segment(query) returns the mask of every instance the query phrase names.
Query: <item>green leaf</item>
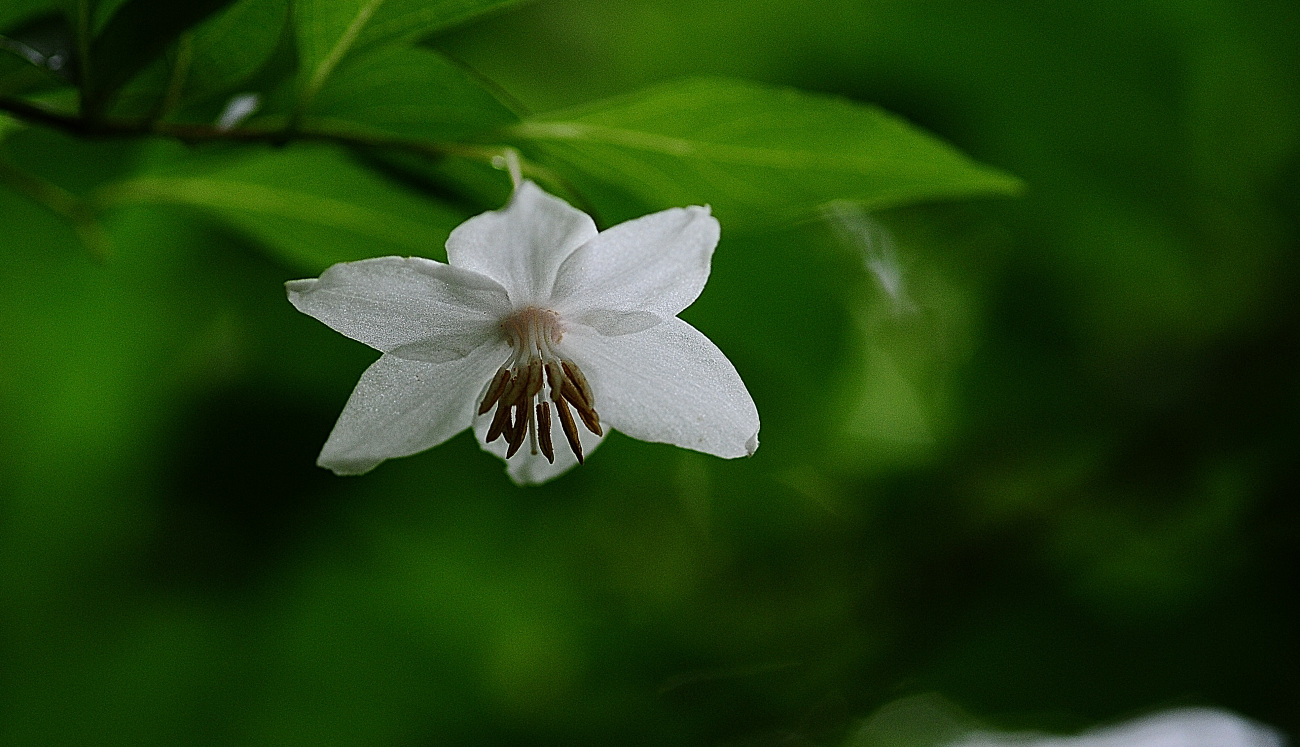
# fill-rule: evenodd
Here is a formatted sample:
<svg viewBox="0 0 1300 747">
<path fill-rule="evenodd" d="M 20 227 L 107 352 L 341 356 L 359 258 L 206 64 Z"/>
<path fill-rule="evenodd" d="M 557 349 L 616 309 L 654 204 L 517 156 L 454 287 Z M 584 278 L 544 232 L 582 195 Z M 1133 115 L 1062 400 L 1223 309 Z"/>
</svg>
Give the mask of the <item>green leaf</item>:
<svg viewBox="0 0 1300 747">
<path fill-rule="evenodd" d="M 93 0 L 89 3 L 92 28 L 94 33 L 101 32 L 107 23 L 128 0 Z"/>
<path fill-rule="evenodd" d="M 460 69 L 431 50 L 400 47 L 381 47 L 358 57 L 341 68 L 320 91 L 304 118 L 304 129 L 440 141 L 461 139 L 478 132 L 517 122 L 518 118 L 489 92 Z"/>
<path fill-rule="evenodd" d="M 302 75 L 300 97 L 302 107 L 312 100 L 342 60 L 348 55 L 379 44 L 416 39 L 495 8 L 511 4 L 517 0 L 300 0 L 293 6 Z"/>
<path fill-rule="evenodd" d="M 183 88 L 182 101 L 201 100 L 218 93 L 225 93 L 249 79 L 265 65 L 275 50 L 288 19 L 288 0 L 241 0 L 203 23 L 194 30 L 191 46 L 191 63 Z"/>
<path fill-rule="evenodd" d="M 22 129 L 23 125 L 20 121 L 13 118 L 6 114 L 0 113 L 0 140 L 2 140 L 11 133 Z"/>
<path fill-rule="evenodd" d="M 115 91 L 160 55 L 177 36 L 228 5 L 233 0 L 126 0 L 95 37 L 90 46 L 90 63 L 84 83 L 87 110 L 92 113 L 98 112 Z"/>
<path fill-rule="evenodd" d="M 288 17 L 288 0 L 241 0 L 205 20 L 187 34 L 182 34 L 172 52 L 158 59 L 117 94 L 111 115 L 121 118 L 159 118 L 192 105 L 210 102 L 222 94 L 228 95 L 238 90 L 238 86 L 251 81 L 268 63 L 282 39 Z M 210 118 L 211 111 L 203 111 Z"/>
<path fill-rule="evenodd" d="M 1017 178 L 975 162 L 948 145 L 880 109 L 839 98 L 733 80 L 695 79 L 668 84 L 570 111 L 536 117 L 512 128 L 511 132 L 572 171 L 577 182 L 594 181 L 595 185 L 585 191 L 597 208 L 619 191 L 653 208 L 690 204 L 711 204 L 722 219 L 738 222 L 796 218 L 832 200 L 852 199 L 875 209 L 940 198 L 1017 194 L 1022 184 Z"/>
<path fill-rule="evenodd" d="M 5 0 L 0 5 L 0 33 L 7 32 L 10 24 L 29 18 L 43 11 L 47 12 L 54 7 L 54 3 L 49 0 Z"/>
<path fill-rule="evenodd" d="M 179 204 L 198 208 L 225 221 L 265 244 L 277 257 L 300 271 L 316 273 L 337 262 L 394 254 L 440 257 L 447 234 L 468 216 L 402 188 L 353 162 L 344 152 L 326 146 L 297 146 L 285 149 L 242 151 L 235 157 L 203 160 L 199 165 L 187 163 L 183 170 L 138 177 L 103 188 L 94 197 L 102 207 L 133 203 Z"/>
</svg>

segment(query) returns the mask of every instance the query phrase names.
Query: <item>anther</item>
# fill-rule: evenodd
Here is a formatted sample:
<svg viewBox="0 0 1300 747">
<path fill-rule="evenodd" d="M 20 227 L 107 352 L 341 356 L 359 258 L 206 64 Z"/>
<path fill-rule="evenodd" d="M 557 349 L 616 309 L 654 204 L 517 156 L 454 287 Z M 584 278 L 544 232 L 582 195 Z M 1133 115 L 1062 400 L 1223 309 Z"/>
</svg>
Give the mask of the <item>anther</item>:
<svg viewBox="0 0 1300 747">
<path fill-rule="evenodd" d="M 572 361 L 566 360 L 561 361 L 564 371 L 570 380 L 574 383 L 589 407 L 594 408 L 594 397 L 587 381 L 579 368 Z"/>
<path fill-rule="evenodd" d="M 482 415 L 488 412 L 505 391 L 510 381 L 510 372 L 507 368 L 501 367 L 492 380 L 479 407 L 478 414 Z"/>
<path fill-rule="evenodd" d="M 551 435 L 551 424 L 549 402 L 543 401 L 536 405 L 539 442 L 541 451 L 550 463 L 554 463 L 554 453 Z"/>
<path fill-rule="evenodd" d="M 539 453 L 539 447 L 537 431 L 537 425 L 533 407 L 529 406 L 527 413 L 527 428 L 528 438 L 530 445 L 530 453 L 535 456 Z M 533 401 L 530 396 L 528 403 Z"/>
<path fill-rule="evenodd" d="M 517 386 L 520 379 L 519 375 L 513 375 L 499 397 L 498 407 L 485 438 L 486 443 L 490 443 L 503 434 L 507 434 L 507 440 L 509 440 L 508 431 L 510 424 L 511 399 L 513 398 L 513 391 Z"/>
<path fill-rule="evenodd" d="M 578 412 L 585 426 L 593 433 L 597 435 L 602 435 L 602 430 L 599 422 L 599 418 L 592 405 L 590 398 L 590 390 L 582 391 L 574 378 L 568 377 L 562 383 L 561 392 L 566 400 L 570 402 Z M 576 367 L 566 363 L 564 366 L 564 370 L 581 374 Z"/>
<path fill-rule="evenodd" d="M 528 378 L 526 391 L 524 397 L 529 400 L 536 396 L 541 389 L 543 384 L 543 363 L 539 360 L 533 360 L 528 364 L 527 375 Z"/>
<path fill-rule="evenodd" d="M 598 436 L 604 435 L 603 434 L 597 413 L 592 408 L 579 405 L 575 402 L 575 407 L 584 425 L 589 431 Z"/>
<path fill-rule="evenodd" d="M 558 396 L 553 399 L 564 433 L 572 451 L 580 464 L 584 461 L 581 444 L 574 421 L 563 398 Z"/>
<path fill-rule="evenodd" d="M 527 425 L 527 412 L 532 408 L 522 399 L 514 403 L 514 414 L 512 427 L 507 435 L 509 446 L 506 457 L 508 459 L 516 453 L 526 439 L 528 430 Z"/>
<path fill-rule="evenodd" d="M 547 376 L 547 380 L 554 399 L 561 392 L 563 383 L 566 379 L 559 361 L 553 360 L 546 360 L 545 367 Z"/>
</svg>

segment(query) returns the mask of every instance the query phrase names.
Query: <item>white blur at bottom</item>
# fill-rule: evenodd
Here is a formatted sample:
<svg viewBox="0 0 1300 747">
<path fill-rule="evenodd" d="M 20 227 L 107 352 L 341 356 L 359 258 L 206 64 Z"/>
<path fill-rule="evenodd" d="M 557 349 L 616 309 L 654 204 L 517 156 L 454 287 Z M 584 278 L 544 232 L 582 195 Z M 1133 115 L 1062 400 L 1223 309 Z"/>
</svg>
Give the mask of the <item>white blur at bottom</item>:
<svg viewBox="0 0 1300 747">
<path fill-rule="evenodd" d="M 1225 711 L 1205 708 L 1189 708 L 1161 712 L 1114 725 L 1098 728 L 1073 736 L 1045 736 L 1027 733 L 974 732 L 947 743 L 947 747 L 1266 747 L 1282 747 L 1287 742 L 1278 732 Z"/>
</svg>

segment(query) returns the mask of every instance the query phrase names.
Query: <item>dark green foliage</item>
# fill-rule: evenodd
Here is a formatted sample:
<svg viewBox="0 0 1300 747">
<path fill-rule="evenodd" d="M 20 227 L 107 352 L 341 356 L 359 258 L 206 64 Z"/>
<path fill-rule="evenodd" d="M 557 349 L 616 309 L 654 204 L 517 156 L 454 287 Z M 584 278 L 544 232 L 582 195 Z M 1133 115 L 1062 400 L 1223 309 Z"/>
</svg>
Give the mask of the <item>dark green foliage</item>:
<svg viewBox="0 0 1300 747">
<path fill-rule="evenodd" d="M 115 91 L 152 61 L 183 32 L 230 4 L 233 0 L 128 0 L 120 6 L 103 27 L 95 35 L 89 46 L 89 61 L 81 61 L 81 83 L 83 90 L 83 106 L 90 117 L 96 117 Z"/>
<path fill-rule="evenodd" d="M 14 24 L 27 20 L 35 16 L 52 12 L 51 3 L 46 0 L 10 0 L 0 5 L 0 32 L 12 37 Z"/>
<path fill-rule="evenodd" d="M 334 74 L 315 96 L 303 115 L 302 126 L 316 130 L 438 143 L 465 139 L 516 121 L 516 117 L 488 91 L 465 72 L 430 50 L 419 48 L 383 47 L 356 56 Z"/>
</svg>

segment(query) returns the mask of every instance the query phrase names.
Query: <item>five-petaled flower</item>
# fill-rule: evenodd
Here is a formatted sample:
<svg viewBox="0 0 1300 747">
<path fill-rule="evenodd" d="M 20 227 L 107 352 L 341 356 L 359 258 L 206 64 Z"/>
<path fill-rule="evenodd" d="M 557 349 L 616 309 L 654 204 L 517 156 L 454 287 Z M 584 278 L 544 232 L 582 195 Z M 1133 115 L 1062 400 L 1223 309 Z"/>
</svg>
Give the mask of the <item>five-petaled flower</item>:
<svg viewBox="0 0 1300 747">
<path fill-rule="evenodd" d="M 446 242 L 449 264 L 421 258 L 386 257 L 334 265 L 317 278 L 286 283 L 292 305 L 339 332 L 385 353 L 362 375 L 317 461 L 338 474 L 363 474 L 385 459 L 427 450 L 472 425 L 484 448 L 507 460 L 507 471 L 518 484 L 543 483 L 590 455 L 610 427 L 640 440 L 669 443 L 726 458 L 752 455 L 758 444 L 759 419 L 755 405 L 734 367 L 709 339 L 676 316 L 700 295 L 708 276 L 720 226 L 704 206 L 665 210 L 598 232 L 590 217 L 525 180 L 504 209 L 475 216 L 455 229 Z"/>
</svg>

